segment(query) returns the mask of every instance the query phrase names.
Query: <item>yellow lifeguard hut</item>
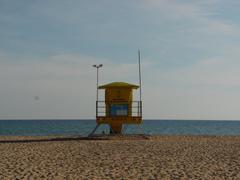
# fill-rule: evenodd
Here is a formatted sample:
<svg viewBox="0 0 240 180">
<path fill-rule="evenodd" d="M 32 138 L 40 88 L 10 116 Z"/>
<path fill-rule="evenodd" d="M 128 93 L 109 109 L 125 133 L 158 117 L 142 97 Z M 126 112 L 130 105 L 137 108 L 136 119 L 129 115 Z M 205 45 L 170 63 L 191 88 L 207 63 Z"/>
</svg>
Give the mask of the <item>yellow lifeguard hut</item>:
<svg viewBox="0 0 240 180">
<path fill-rule="evenodd" d="M 123 82 L 115 82 L 108 84 L 97 87 L 100 89 L 105 89 L 105 101 L 97 101 L 96 108 L 96 119 L 97 125 L 106 124 L 110 125 L 110 133 L 113 134 L 121 134 L 122 132 L 122 128 L 124 124 L 141 124 L 142 122 L 142 102 L 140 101 L 133 101 L 133 89 L 137 89 L 140 87 L 139 86 Z"/>
<path fill-rule="evenodd" d="M 142 123 L 142 112 L 141 89 L 141 79 L 140 56 L 140 51 L 138 51 L 138 55 L 139 59 L 138 63 L 139 65 L 139 85 L 130 84 L 125 82 L 114 82 L 100 86 L 98 86 L 98 70 L 103 64 L 97 65 L 93 65 L 93 67 L 97 68 L 97 90 L 96 113 L 96 122 L 97 124 L 95 128 L 89 135 L 90 136 L 94 134 L 98 127 L 102 124 L 108 124 L 110 128 L 110 134 L 123 134 L 123 125 L 134 124 L 138 125 Z M 105 89 L 105 101 L 98 101 L 98 89 Z M 139 94 L 140 96 L 140 101 L 133 101 L 133 91 L 139 88 L 140 90 Z"/>
</svg>

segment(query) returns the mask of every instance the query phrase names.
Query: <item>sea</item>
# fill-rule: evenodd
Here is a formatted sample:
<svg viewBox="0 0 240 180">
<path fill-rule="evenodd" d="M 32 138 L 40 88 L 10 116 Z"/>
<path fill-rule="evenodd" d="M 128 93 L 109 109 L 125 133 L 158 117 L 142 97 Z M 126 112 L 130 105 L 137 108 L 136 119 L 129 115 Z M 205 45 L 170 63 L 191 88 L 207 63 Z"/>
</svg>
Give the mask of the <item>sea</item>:
<svg viewBox="0 0 240 180">
<path fill-rule="evenodd" d="M 127 125 L 123 127 L 124 133 L 127 134 L 137 134 L 160 135 L 240 135 L 240 121 L 221 120 L 144 120 L 141 125 Z M 95 120 L 0 120 L 0 135 L 9 136 L 36 136 L 59 135 L 69 135 L 86 136 L 93 130 L 96 125 Z M 98 134 L 109 133 L 109 125 L 101 125 L 96 132 Z"/>
</svg>

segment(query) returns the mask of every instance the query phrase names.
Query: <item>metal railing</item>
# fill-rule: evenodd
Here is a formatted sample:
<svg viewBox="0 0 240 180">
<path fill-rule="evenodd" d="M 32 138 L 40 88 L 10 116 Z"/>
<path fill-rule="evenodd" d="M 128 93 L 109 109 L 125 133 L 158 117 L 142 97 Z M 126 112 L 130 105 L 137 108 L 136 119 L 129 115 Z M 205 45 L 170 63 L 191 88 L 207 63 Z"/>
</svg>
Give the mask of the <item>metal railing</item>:
<svg viewBox="0 0 240 180">
<path fill-rule="evenodd" d="M 110 117 L 110 114 L 111 104 L 114 104 L 114 106 L 116 102 L 110 101 L 96 101 L 96 117 L 101 117 L 99 116 L 106 117 Z M 131 103 L 131 107 L 130 112 L 128 112 L 126 116 L 141 117 L 142 117 L 142 101 L 132 101 Z M 130 103 L 127 101 L 119 101 L 118 100 L 117 105 L 127 105 Z M 107 106 L 109 105 L 108 110 L 109 108 L 109 112 L 107 112 Z"/>
</svg>

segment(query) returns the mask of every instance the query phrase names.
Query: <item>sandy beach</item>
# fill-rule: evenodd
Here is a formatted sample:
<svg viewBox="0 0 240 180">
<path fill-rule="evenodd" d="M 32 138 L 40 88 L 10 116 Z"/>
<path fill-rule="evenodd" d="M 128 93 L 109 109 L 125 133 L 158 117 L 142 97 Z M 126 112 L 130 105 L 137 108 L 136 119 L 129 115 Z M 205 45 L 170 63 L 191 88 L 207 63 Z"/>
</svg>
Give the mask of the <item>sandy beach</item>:
<svg viewBox="0 0 240 180">
<path fill-rule="evenodd" d="M 240 179 L 240 137 L 232 136 L 224 136 L 220 137 L 208 136 L 155 136 L 148 139 L 127 139 L 95 140 L 74 139 L 54 141 L 48 141 L 49 137 L 6 137 L 2 136 L 0 139 L 0 179 L 87 179 L 85 180 L 94 179 Z M 45 141 L 33 141 L 41 139 Z"/>
</svg>

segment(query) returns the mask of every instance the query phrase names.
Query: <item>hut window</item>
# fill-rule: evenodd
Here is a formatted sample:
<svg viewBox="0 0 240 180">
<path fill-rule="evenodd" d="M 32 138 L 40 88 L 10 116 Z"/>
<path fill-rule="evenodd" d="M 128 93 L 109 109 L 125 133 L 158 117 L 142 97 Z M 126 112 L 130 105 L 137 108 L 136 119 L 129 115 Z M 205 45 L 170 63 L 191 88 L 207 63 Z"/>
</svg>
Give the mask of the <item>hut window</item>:
<svg viewBox="0 0 240 180">
<path fill-rule="evenodd" d="M 111 109 L 110 114 L 112 116 L 127 116 L 128 114 L 128 104 L 117 104 L 119 105 L 114 104 L 116 105 L 111 105 Z"/>
</svg>

